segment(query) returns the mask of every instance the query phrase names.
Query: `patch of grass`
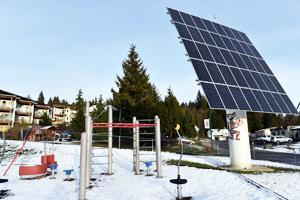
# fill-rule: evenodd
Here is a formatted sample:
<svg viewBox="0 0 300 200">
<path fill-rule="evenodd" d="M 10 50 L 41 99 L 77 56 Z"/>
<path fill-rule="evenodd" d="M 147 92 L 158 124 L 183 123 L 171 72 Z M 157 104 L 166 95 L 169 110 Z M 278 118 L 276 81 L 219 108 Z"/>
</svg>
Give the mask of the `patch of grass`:
<svg viewBox="0 0 300 200">
<path fill-rule="evenodd" d="M 181 161 L 180 166 L 184 166 L 193 167 L 201 169 L 209 169 L 222 171 L 233 172 L 241 174 L 254 174 L 273 173 L 291 173 L 300 172 L 300 170 L 296 169 L 286 168 L 269 166 L 265 166 L 270 169 L 271 169 L 270 171 L 266 171 L 250 170 L 235 170 L 218 167 L 213 166 L 211 165 L 200 163 L 188 161 L 183 161 L 185 160 Z M 176 160 L 172 159 L 167 161 L 166 160 L 166 164 L 171 165 L 178 165 L 179 160 Z"/>
<path fill-rule="evenodd" d="M 207 154 L 213 155 L 217 152 L 213 151 L 211 151 L 211 150 L 204 147 L 202 148 L 204 149 L 198 148 L 191 146 L 184 145 L 183 152 L 184 155 L 209 155 Z M 163 148 L 163 151 L 168 151 L 172 153 L 175 153 L 180 154 L 181 152 L 181 147 L 178 145 L 174 145 L 176 146 L 168 146 Z"/>
<path fill-rule="evenodd" d="M 213 166 L 206 164 L 193 162 L 187 161 L 182 160 L 180 164 L 180 166 L 185 166 L 198 168 L 203 169 L 210 169 L 223 171 L 224 170 L 218 167 Z M 168 164 L 171 165 L 178 165 L 179 160 L 176 160 L 172 159 L 165 162 Z"/>
</svg>

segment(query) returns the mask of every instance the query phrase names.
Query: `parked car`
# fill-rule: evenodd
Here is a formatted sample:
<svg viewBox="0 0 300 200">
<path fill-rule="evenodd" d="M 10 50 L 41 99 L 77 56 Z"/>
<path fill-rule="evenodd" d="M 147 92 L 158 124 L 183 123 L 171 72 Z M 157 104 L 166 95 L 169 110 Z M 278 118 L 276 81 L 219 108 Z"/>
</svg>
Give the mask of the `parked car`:
<svg viewBox="0 0 300 200">
<path fill-rule="evenodd" d="M 274 143 L 278 144 L 283 143 L 291 143 L 293 141 L 292 138 L 287 137 L 283 136 L 271 136 L 271 142 Z"/>
<path fill-rule="evenodd" d="M 262 136 L 254 139 L 254 143 L 259 144 L 264 144 L 272 142 L 271 141 L 271 136 L 269 135 L 265 136 Z"/>
<path fill-rule="evenodd" d="M 190 144 L 194 144 L 196 143 L 192 140 L 185 137 L 181 137 L 183 143 Z M 178 137 L 178 142 L 180 142 L 180 140 Z"/>
</svg>

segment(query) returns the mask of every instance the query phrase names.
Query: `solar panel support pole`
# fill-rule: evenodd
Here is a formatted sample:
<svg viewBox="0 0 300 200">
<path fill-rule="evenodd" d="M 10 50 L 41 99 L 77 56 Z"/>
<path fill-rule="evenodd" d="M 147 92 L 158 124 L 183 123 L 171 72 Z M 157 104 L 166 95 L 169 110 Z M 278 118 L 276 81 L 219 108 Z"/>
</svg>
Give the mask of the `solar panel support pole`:
<svg viewBox="0 0 300 200">
<path fill-rule="evenodd" d="M 230 162 L 232 168 L 237 169 L 247 169 L 251 168 L 251 156 L 249 138 L 248 125 L 247 120 L 247 116 L 245 111 L 235 110 L 226 110 L 226 112 L 227 116 L 231 115 L 232 117 L 233 113 L 235 113 L 233 118 L 231 122 L 229 122 L 231 137 L 229 140 Z"/>
</svg>

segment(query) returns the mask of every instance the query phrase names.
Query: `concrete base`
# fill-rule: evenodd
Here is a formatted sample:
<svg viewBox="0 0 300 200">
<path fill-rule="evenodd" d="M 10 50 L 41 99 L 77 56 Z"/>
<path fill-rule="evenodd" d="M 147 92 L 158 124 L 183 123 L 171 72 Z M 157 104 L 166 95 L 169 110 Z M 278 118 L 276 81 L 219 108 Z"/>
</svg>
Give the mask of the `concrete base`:
<svg viewBox="0 0 300 200">
<path fill-rule="evenodd" d="M 251 167 L 251 156 L 249 139 L 248 126 L 246 113 L 245 111 L 233 110 L 227 110 L 226 112 L 227 116 L 231 115 L 235 113 L 231 119 L 232 120 L 228 120 L 231 132 L 231 138 L 229 139 L 229 143 L 230 159 L 231 167 L 235 169 L 250 169 Z"/>
</svg>

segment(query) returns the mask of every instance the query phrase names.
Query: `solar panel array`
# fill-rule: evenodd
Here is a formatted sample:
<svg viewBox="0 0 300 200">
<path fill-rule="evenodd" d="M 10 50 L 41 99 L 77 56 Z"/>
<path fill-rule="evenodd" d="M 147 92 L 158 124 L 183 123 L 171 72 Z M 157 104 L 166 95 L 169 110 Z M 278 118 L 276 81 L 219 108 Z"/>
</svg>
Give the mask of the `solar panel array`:
<svg viewBox="0 0 300 200">
<path fill-rule="evenodd" d="M 183 12 L 168 8 L 168 11 L 186 49 L 208 101 L 210 108 L 215 109 L 234 109 L 248 111 L 273 113 L 298 114 L 296 109 L 267 64 L 248 38 L 245 33 L 236 30 L 205 19 L 200 18 Z"/>
</svg>

